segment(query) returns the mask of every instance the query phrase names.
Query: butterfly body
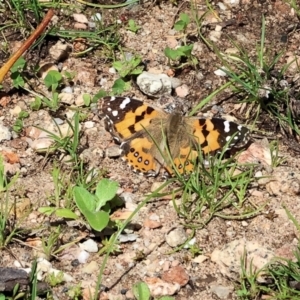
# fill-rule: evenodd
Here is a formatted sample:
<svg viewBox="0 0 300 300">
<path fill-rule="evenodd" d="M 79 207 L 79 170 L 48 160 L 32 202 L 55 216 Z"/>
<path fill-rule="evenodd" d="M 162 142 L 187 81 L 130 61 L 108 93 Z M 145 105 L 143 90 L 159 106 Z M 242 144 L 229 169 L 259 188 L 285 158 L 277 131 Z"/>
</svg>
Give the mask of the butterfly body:
<svg viewBox="0 0 300 300">
<path fill-rule="evenodd" d="M 222 149 L 230 139 L 229 146 L 244 145 L 249 139 L 249 133 L 247 129 L 235 123 L 216 118 L 210 119 L 205 119 L 194 117 L 186 117 L 176 113 L 169 114 L 160 109 L 141 101 L 125 97 L 104 97 L 102 105 L 102 110 L 105 117 L 105 127 L 121 145 L 123 157 L 135 171 L 150 176 L 156 176 L 163 167 L 169 174 L 173 174 L 173 168 L 175 165 L 179 172 L 191 172 L 195 168 L 193 164 L 198 155 L 200 149 L 204 154 L 217 152 L 223 150 Z"/>
</svg>

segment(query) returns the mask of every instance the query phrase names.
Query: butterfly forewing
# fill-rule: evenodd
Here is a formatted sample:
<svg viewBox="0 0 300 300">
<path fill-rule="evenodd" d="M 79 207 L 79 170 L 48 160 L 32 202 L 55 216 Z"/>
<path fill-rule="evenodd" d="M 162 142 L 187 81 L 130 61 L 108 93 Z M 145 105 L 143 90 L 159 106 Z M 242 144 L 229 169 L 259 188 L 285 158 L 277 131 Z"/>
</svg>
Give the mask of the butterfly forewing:
<svg viewBox="0 0 300 300">
<path fill-rule="evenodd" d="M 129 138 L 137 132 L 138 132 L 151 125 L 151 121 L 159 117 L 159 115 L 163 113 L 140 101 L 135 99 L 120 97 L 105 97 L 103 100 L 102 110 L 105 115 L 108 129 L 110 132 L 113 131 L 122 139 L 126 139 Z"/>
</svg>

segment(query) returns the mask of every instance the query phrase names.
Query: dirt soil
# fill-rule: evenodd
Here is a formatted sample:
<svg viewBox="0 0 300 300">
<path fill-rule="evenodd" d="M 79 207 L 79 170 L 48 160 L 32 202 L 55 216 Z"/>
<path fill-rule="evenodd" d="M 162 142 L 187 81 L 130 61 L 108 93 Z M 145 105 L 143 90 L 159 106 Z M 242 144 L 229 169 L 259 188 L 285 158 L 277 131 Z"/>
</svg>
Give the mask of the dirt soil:
<svg viewBox="0 0 300 300">
<path fill-rule="evenodd" d="M 202 251 L 204 261 L 197 262 L 187 248 L 177 252 L 165 242 L 166 236 L 172 229 L 181 227 L 184 222 L 177 214 L 169 199 L 157 199 L 146 205 L 133 219 L 131 228 L 136 237 L 134 241 L 120 243 L 121 253 L 110 256 L 103 275 L 101 299 L 132 299 L 131 289 L 134 283 L 151 278 L 159 279 L 176 267 L 182 267 L 185 272 L 177 271 L 176 276 L 187 276 L 188 280 L 174 295 L 174 299 L 238 299 L 234 289 L 236 282 L 221 274 L 219 265 L 211 260 L 211 253 L 230 242 L 242 239 L 259 242 L 262 247 L 267 247 L 279 255 L 290 257 L 298 242 L 299 233 L 288 218 L 282 205 L 286 206 L 296 219 L 300 220 L 300 193 L 299 153 L 289 148 L 286 137 L 278 129 L 254 135 L 253 142 L 257 136 L 263 137 L 267 133 L 269 140 L 279 139 L 279 155 L 286 158 L 283 164 L 274 168 L 270 174 L 263 170 L 262 174 L 269 174 L 271 178 L 252 187 L 246 196 L 258 206 L 267 203 L 262 213 L 253 218 L 245 220 L 225 220 L 216 216 L 204 229 L 196 230 L 195 243 Z M 29 105 L 34 98 L 30 93 L 18 92 L 12 88 L 8 77 L 4 85 L 5 91 L 0 99 L 0 122 L 11 132 L 20 108 L 30 113 L 21 132 L 12 134 L 10 140 L 3 140 L 0 145 L 0 152 L 14 152 L 18 160 L 7 160 L 8 174 L 21 173 L 9 193 L 9 199 L 15 204 L 14 208 L 19 226 L 25 230 L 1 250 L 0 261 L 2 267 L 30 266 L 36 256 L 42 257 L 41 238 L 49 238 L 49 232 L 59 223 L 61 227 L 60 245 L 76 240 L 73 250 L 65 251 L 51 258 L 52 267 L 72 276 L 73 280 L 54 287 L 53 291 L 55 299 L 70 299 L 67 293 L 70 288 L 81 282 L 83 288 L 94 287 L 103 258 L 96 253 L 91 253 L 86 263 L 76 263 L 79 243 L 92 238 L 100 248 L 105 235 L 96 235 L 81 223 L 71 224 L 53 216 L 48 217 L 38 211 L 38 207 L 51 205 L 49 199 L 55 193 L 52 171 L 56 161 L 60 159 L 59 168 L 66 172 L 71 169 L 62 153 L 37 153 L 32 144 L 35 138 L 35 126 L 49 128 L 53 117 L 65 123 L 70 107 L 66 105 L 54 114 L 46 108 L 31 112 Z M 275 0 L 234 1 L 225 1 L 211 4 L 213 12 L 207 14 L 203 21 L 202 34 L 207 40 L 219 25 L 221 33 L 214 41 L 215 47 L 221 52 L 229 52 L 235 47 L 232 40 L 251 56 L 256 56 L 256 46 L 260 41 L 262 18 L 263 14 L 266 22 L 265 50 L 275 54 L 284 51 L 277 65 L 283 66 L 290 57 L 299 55 L 300 32 L 297 28 L 298 20 L 296 14 L 285 1 Z M 174 6 L 171 1 L 148 2 L 118 9 L 101 11 L 104 20 L 118 19 L 125 23 L 132 18 L 140 28 L 137 33 L 130 32 L 125 25 L 119 30 L 123 52 L 141 55 L 147 71 L 170 74 L 170 68 L 163 51 L 167 46 L 173 48 L 182 42 L 182 36 L 172 28 L 180 13 L 192 14 L 192 9 L 201 15 L 207 10 L 205 0 L 195 0 L 193 9 L 190 1 L 180 1 Z M 125 199 L 127 210 L 132 211 L 158 183 L 164 182 L 162 178 L 146 178 L 131 171 L 119 157 L 106 157 L 114 146 L 111 135 L 105 130 L 98 106 L 90 108 L 82 108 L 87 117 L 81 124 L 80 151 L 88 169 L 94 168 L 120 184 L 118 194 Z M 215 52 L 208 48 L 197 35 L 196 25 L 192 23 L 188 28 L 190 42 L 194 43 L 194 54 L 200 63 L 196 68 L 188 67 L 174 71 L 173 75 L 188 87 L 189 93 L 184 99 L 190 109 L 228 80 L 213 73 L 222 65 Z M 111 71 L 111 61 L 103 59 L 101 48 L 81 58 L 71 54 L 61 65 L 62 69 L 75 73 L 73 89 L 74 98 L 78 99 L 83 93 L 95 95 L 101 88 L 109 92 L 118 75 Z M 233 91 L 229 89 L 217 95 L 205 109 L 208 113 L 215 104 L 225 114 L 232 114 L 242 123 L 248 123 L 237 102 L 238 98 L 233 96 Z M 146 97 L 133 82 L 131 90 L 125 95 L 133 96 L 138 99 L 157 102 Z M 71 20 L 65 21 L 62 11 L 57 14 L 61 26 L 74 26 Z M 214 286 L 227 288 L 230 292 L 223 297 L 214 292 Z M 296 80 L 297 72 L 291 69 L 288 77 Z M 58 41 L 52 40 L 42 47 L 49 48 Z M 94 11 L 87 9 L 81 12 L 89 17 Z M 18 41 L 13 40 L 11 46 L 13 52 Z M 142 253 L 144 258 L 139 261 L 134 259 Z M 34 52 L 27 54 L 27 58 L 34 56 Z M 4 61 L 6 55 L 2 53 L 0 58 Z M 60 204 L 64 206 L 63 197 Z M 185 230 L 188 235 L 191 230 Z"/>
</svg>

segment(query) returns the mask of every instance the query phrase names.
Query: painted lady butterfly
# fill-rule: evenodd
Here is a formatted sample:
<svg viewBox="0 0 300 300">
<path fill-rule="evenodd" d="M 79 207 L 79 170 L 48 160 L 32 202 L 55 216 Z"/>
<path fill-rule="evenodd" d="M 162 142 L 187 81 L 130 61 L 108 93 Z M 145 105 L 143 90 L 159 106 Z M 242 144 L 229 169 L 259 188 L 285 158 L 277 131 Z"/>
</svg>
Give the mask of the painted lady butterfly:
<svg viewBox="0 0 300 300">
<path fill-rule="evenodd" d="M 127 97 L 104 97 L 102 104 L 102 112 L 104 113 L 105 127 L 120 144 L 123 153 L 123 157 L 134 170 L 139 173 L 143 173 L 148 176 L 156 176 L 163 167 L 171 176 L 174 172 L 172 166 L 176 167 L 180 173 L 193 171 L 194 166 L 194 162 L 198 155 L 199 147 L 205 154 L 219 152 L 229 142 L 228 149 L 235 148 L 240 148 L 246 145 L 250 139 L 248 129 L 236 123 L 217 118 L 207 119 L 195 117 L 185 117 L 176 113 L 169 114 L 160 109 L 141 101 Z M 173 161 L 173 165 L 170 160 L 170 156 Z"/>
</svg>

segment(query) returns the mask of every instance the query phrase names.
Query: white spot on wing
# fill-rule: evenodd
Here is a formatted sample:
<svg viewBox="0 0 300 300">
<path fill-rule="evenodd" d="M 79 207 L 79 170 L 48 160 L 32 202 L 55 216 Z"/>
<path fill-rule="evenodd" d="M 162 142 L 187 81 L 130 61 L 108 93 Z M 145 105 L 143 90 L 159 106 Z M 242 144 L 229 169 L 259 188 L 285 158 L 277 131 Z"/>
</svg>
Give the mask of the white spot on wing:
<svg viewBox="0 0 300 300">
<path fill-rule="evenodd" d="M 224 130 L 225 132 L 229 132 L 230 130 L 230 122 L 228 121 L 224 121 Z"/>
<path fill-rule="evenodd" d="M 227 143 L 231 138 L 231 136 L 228 136 L 225 138 L 226 140 Z"/>
<path fill-rule="evenodd" d="M 117 110 L 113 110 L 115 111 L 112 111 L 112 114 L 115 118 L 118 114 L 118 111 Z"/>
<path fill-rule="evenodd" d="M 109 111 L 113 110 L 109 107 L 107 109 L 107 111 L 111 112 Z"/>
<path fill-rule="evenodd" d="M 112 96 L 110 99 L 110 101 L 113 101 L 117 98 L 113 96 Z"/>
<path fill-rule="evenodd" d="M 131 101 L 131 99 L 127 97 L 122 101 L 121 105 L 120 103 L 120 108 L 123 109 L 127 106 L 126 105 L 130 103 Z"/>
</svg>

